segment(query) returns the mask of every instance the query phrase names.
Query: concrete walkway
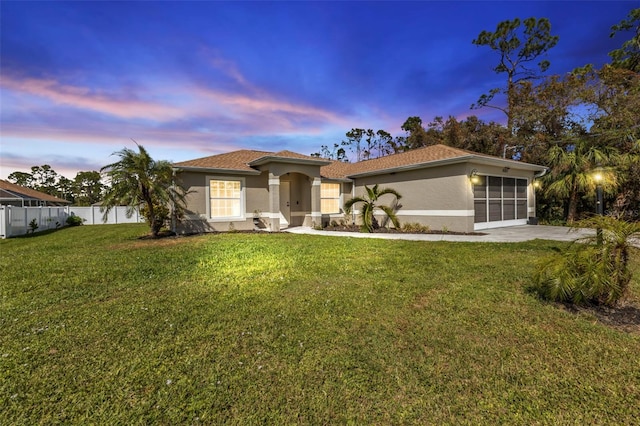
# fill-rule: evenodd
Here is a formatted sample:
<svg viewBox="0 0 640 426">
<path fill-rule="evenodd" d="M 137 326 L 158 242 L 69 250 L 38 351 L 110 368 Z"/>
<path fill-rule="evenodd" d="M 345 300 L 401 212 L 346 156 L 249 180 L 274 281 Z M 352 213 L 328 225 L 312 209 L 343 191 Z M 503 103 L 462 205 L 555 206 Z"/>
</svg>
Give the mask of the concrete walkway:
<svg viewBox="0 0 640 426">
<path fill-rule="evenodd" d="M 404 234 L 400 233 L 394 234 L 375 233 L 371 234 L 367 233 L 328 231 L 315 230 L 309 227 L 295 227 L 284 230 L 291 233 L 343 237 L 362 238 L 396 239 L 421 241 L 488 242 L 519 242 L 537 239 L 564 241 L 571 241 L 581 238 L 595 235 L 595 230 L 589 229 L 583 229 L 555 226 L 533 225 L 515 226 L 477 231 L 486 235 L 464 235 L 442 234 Z"/>
</svg>

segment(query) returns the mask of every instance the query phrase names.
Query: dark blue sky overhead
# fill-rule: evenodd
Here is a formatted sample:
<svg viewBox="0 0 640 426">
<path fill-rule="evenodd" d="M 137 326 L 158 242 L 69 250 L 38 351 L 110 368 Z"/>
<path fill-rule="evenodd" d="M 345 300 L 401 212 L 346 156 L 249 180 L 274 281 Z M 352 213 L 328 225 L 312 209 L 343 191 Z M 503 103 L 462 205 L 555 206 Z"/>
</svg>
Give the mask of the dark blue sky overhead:
<svg viewBox="0 0 640 426">
<path fill-rule="evenodd" d="M 4 2 L 0 3 L 0 136 L 0 179 L 17 170 L 29 171 L 30 166 L 49 164 L 59 173 L 73 179 L 78 170 L 96 170 L 114 160 L 109 154 L 133 144 L 132 139 L 145 146 L 155 158 L 181 161 L 241 148 L 268 150 L 287 149 L 306 154 L 317 151 L 321 145 L 339 142 L 352 127 L 384 129 L 397 136 L 406 117 L 419 115 L 426 123 L 438 115 L 462 118 L 474 114 L 486 120 L 504 121 L 494 110 L 469 110 L 481 94 L 503 85 L 504 77 L 491 71 L 498 59 L 494 51 L 470 43 L 483 30 L 493 30 L 501 20 L 534 16 L 550 18 L 553 34 L 560 36 L 559 44 L 549 52 L 550 73 L 563 73 L 589 62 L 599 66 L 608 61 L 607 53 L 623 44 L 624 36 L 609 38 L 610 28 L 639 5 L 640 1 L 382 2 Z"/>
</svg>

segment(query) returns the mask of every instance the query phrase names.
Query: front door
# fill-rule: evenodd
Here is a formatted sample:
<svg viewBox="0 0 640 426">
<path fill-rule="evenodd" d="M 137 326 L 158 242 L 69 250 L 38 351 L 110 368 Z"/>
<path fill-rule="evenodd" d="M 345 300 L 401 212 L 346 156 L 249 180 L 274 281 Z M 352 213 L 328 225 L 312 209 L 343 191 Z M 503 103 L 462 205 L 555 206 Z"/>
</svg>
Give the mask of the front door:
<svg viewBox="0 0 640 426">
<path fill-rule="evenodd" d="M 280 227 L 281 229 L 289 227 L 291 213 L 290 200 L 290 182 L 280 180 L 280 192 L 279 196 L 280 200 Z"/>
</svg>

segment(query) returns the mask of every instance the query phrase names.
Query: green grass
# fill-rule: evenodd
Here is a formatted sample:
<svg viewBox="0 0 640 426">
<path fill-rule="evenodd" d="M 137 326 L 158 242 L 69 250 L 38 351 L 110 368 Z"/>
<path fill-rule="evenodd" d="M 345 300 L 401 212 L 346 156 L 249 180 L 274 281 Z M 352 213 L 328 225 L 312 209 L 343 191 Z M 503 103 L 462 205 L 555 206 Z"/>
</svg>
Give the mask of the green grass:
<svg viewBox="0 0 640 426">
<path fill-rule="evenodd" d="M 442 424 L 634 424 L 640 417 L 640 336 L 609 329 L 587 314 L 577 316 L 537 299 L 527 291 L 536 260 L 562 244 L 546 241 L 512 244 L 417 242 L 273 234 L 223 234 L 159 240 L 138 240 L 147 231 L 142 224 L 68 228 L 44 235 L 0 241 L 0 423 L 5 424 Z M 638 298 L 640 259 L 635 250 L 633 292 Z"/>
</svg>

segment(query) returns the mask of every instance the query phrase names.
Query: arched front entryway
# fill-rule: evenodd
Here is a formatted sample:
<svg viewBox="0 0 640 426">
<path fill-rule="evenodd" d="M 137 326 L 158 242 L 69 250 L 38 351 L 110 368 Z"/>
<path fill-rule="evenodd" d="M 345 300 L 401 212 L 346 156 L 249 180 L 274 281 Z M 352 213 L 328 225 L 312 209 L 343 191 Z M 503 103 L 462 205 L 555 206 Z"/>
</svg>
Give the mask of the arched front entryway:
<svg viewBox="0 0 640 426">
<path fill-rule="evenodd" d="M 312 177 L 298 172 L 288 172 L 276 177 L 270 173 L 269 182 L 270 230 L 279 230 L 294 226 L 301 226 L 310 223 L 320 223 L 321 218 L 320 205 L 320 191 L 321 185 L 319 177 Z"/>
<path fill-rule="evenodd" d="M 307 216 L 311 214 L 312 210 L 312 200 L 313 184 L 314 178 L 301 173 L 294 172 L 290 172 L 280 176 L 279 195 L 279 211 L 280 229 L 295 226 L 302 226 Z"/>
</svg>

